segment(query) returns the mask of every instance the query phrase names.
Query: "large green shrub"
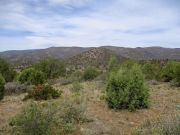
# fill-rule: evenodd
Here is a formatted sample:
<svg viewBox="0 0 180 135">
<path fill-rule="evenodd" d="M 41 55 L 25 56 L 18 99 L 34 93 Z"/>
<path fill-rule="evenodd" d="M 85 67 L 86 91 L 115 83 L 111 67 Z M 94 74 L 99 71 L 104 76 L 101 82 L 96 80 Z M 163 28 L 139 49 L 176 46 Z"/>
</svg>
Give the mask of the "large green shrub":
<svg viewBox="0 0 180 135">
<path fill-rule="evenodd" d="M 23 84 L 24 83 L 35 85 L 42 84 L 45 82 L 45 78 L 44 74 L 40 71 L 37 70 L 33 68 L 30 68 L 23 70 L 18 77 L 18 81 Z"/>
<path fill-rule="evenodd" d="M 24 98 L 27 99 L 32 98 L 36 100 L 42 100 L 55 99 L 57 98 L 62 94 L 56 90 L 50 85 L 39 85 L 37 86 L 33 89 L 34 90 L 29 91 L 27 96 Z"/>
<path fill-rule="evenodd" d="M 83 79 L 86 80 L 93 80 L 95 78 L 99 75 L 99 73 L 96 69 L 92 67 L 87 67 L 89 68 L 86 68 L 83 75 Z"/>
<path fill-rule="evenodd" d="M 6 82 L 8 82 L 13 81 L 14 77 L 15 77 L 16 73 L 12 68 L 9 63 L 2 59 L 0 59 L 0 72 L 4 78 Z"/>
<path fill-rule="evenodd" d="M 58 78 L 57 77 L 65 75 L 66 71 L 65 65 L 64 62 L 60 61 L 61 60 L 51 59 L 45 59 L 47 60 L 42 60 L 42 61 L 35 65 L 35 68 L 41 71 L 45 74 L 47 78 L 52 78 L 50 79 L 54 78 Z"/>
<path fill-rule="evenodd" d="M 124 68 L 120 69 L 117 73 L 112 73 L 109 79 L 108 79 L 106 91 L 106 99 L 108 104 L 110 108 L 119 109 L 128 109 L 132 111 L 136 109 L 144 108 L 148 107 L 148 101 L 149 95 L 148 90 L 145 85 L 144 82 L 144 77 L 140 68 L 138 65 L 134 65 L 131 69 Z"/>
<path fill-rule="evenodd" d="M 4 96 L 4 89 L 5 81 L 2 75 L 0 73 L 0 100 L 2 100 Z"/>
</svg>

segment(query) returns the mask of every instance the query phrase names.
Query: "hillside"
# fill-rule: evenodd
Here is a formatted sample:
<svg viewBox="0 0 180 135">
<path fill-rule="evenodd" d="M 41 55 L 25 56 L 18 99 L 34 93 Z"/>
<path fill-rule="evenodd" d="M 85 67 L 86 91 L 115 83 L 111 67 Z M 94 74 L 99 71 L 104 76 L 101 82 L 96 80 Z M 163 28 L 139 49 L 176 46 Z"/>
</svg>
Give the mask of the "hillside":
<svg viewBox="0 0 180 135">
<path fill-rule="evenodd" d="M 65 59 L 68 63 L 72 64 L 81 65 L 86 65 L 90 64 L 92 65 L 96 65 L 99 63 L 100 65 L 104 65 L 111 55 L 114 55 L 121 59 L 126 58 L 138 60 L 162 59 L 173 59 L 180 60 L 180 48 L 173 49 L 167 48 L 158 47 L 154 47 L 140 48 L 142 47 L 134 48 L 129 48 L 110 46 L 102 46 L 104 47 L 93 48 L 71 47 L 53 47 L 45 49 L 33 50 L 13 51 L 0 52 L 0 57 L 1 57 L 8 60 L 17 66 L 20 65 L 26 66 L 39 61 L 39 60 L 51 57 L 58 59 Z"/>
<path fill-rule="evenodd" d="M 135 48 L 126 48 L 120 47 L 108 46 L 103 47 L 111 50 L 117 54 L 118 55 L 120 55 L 127 58 L 139 60 L 143 60 L 158 59 L 173 59 L 177 60 L 176 59 L 180 60 L 180 48 L 171 49 L 169 48 L 155 47 L 151 47 L 143 48 L 139 47 Z"/>
<path fill-rule="evenodd" d="M 113 56 L 117 57 L 120 61 L 124 60 L 125 58 L 121 56 L 116 55 L 114 52 L 108 49 L 104 48 L 93 48 L 89 50 L 81 53 L 81 54 L 75 56 L 68 59 L 68 64 L 72 65 L 76 65 L 75 66 L 80 68 L 81 67 L 91 66 L 95 66 L 98 67 L 96 66 L 105 67 L 108 63 L 109 59 Z"/>
<path fill-rule="evenodd" d="M 0 57 L 1 57 L 8 60 L 14 64 L 17 65 L 30 65 L 30 64 L 38 62 L 40 60 L 51 57 L 53 58 L 60 59 L 64 59 L 75 56 L 76 55 L 84 51 L 89 50 L 89 48 L 75 47 L 53 47 L 45 49 L 29 50 L 25 50 L 19 51 L 13 50 L 15 51 L 10 51 L 0 52 Z"/>
</svg>

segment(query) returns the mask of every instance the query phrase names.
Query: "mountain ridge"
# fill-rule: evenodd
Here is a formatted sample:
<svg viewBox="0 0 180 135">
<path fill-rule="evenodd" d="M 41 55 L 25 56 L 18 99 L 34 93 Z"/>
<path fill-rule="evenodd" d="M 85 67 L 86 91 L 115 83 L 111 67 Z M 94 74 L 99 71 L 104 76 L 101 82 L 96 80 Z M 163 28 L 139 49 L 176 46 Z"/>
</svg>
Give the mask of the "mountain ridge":
<svg viewBox="0 0 180 135">
<path fill-rule="evenodd" d="M 84 48 L 86 47 L 76 47 L 72 46 L 74 47 L 52 47 L 44 49 L 21 50 L 13 50 L 2 52 L 0 52 L 0 57 L 1 57 L 8 60 L 13 63 L 24 63 L 24 65 L 38 62 L 40 60 L 45 59 L 51 57 L 51 58 L 62 59 L 66 61 L 75 61 L 78 63 L 77 59 L 81 60 L 85 62 L 87 61 L 85 59 L 92 61 L 95 60 L 95 61 L 99 61 L 101 56 L 97 56 L 96 59 L 92 59 L 90 54 L 96 55 L 100 55 L 101 54 L 105 59 L 109 58 L 109 56 L 113 54 L 121 59 L 122 58 L 140 60 L 149 60 L 154 59 L 163 60 L 167 59 L 180 60 L 180 48 L 173 48 L 153 47 L 141 47 L 131 48 L 112 46 L 91 47 Z"/>
</svg>

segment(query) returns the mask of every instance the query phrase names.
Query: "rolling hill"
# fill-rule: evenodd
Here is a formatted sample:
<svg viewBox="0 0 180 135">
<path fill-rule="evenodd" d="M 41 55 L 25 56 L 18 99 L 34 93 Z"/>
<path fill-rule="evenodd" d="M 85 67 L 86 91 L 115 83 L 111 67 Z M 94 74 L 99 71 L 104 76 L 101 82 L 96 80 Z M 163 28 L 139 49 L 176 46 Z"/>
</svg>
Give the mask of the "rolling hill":
<svg viewBox="0 0 180 135">
<path fill-rule="evenodd" d="M 167 59 L 171 59 L 180 60 L 180 48 L 176 48 L 172 49 L 170 48 L 154 47 L 140 48 L 142 47 L 132 48 L 115 47 L 113 46 L 105 46 L 103 47 L 111 50 L 117 54 L 118 55 L 120 55 L 127 58 L 138 60 L 145 60 L 158 59 L 162 60 Z"/>
<path fill-rule="evenodd" d="M 171 59 L 180 60 L 180 48 L 170 49 L 171 48 L 154 47 L 140 48 L 142 47 L 134 48 L 129 48 L 110 46 L 103 46 L 101 47 L 91 47 L 87 48 L 79 47 L 51 47 L 46 49 L 32 50 L 12 51 L 10 51 L 0 52 L 0 57 L 1 57 L 8 60 L 14 64 L 16 66 L 20 65 L 27 66 L 37 62 L 40 60 L 51 57 L 53 58 L 60 59 L 64 59 L 67 63 L 81 66 L 94 65 L 101 65 L 101 66 L 105 65 L 111 56 L 115 56 L 119 58 L 121 60 L 126 58 L 129 59 L 142 60 L 161 59 L 159 60 Z"/>
<path fill-rule="evenodd" d="M 68 64 L 72 65 L 76 65 L 75 66 L 80 68 L 83 67 L 91 66 L 102 67 L 102 68 L 106 66 L 108 63 L 110 58 L 113 56 L 117 57 L 120 60 L 118 61 L 123 61 L 125 58 L 126 60 L 126 58 L 116 54 L 112 51 L 108 49 L 104 48 L 93 48 L 89 50 L 81 53 L 75 56 L 68 59 Z"/>
</svg>

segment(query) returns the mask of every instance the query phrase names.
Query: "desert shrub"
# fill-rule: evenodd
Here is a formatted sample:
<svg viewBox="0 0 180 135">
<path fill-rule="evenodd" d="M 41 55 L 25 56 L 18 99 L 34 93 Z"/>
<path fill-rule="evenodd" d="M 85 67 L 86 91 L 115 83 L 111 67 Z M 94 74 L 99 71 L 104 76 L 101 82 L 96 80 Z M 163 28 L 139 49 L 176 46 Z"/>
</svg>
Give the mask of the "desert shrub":
<svg viewBox="0 0 180 135">
<path fill-rule="evenodd" d="M 0 100 L 2 100 L 4 96 L 4 89 L 5 81 L 2 75 L 0 73 Z"/>
<path fill-rule="evenodd" d="M 174 80 L 173 81 L 176 86 L 180 86 L 180 62 L 176 61 L 169 61 L 165 67 L 163 68 L 162 73 L 162 77 L 164 81 L 170 81 Z"/>
<path fill-rule="evenodd" d="M 64 135 L 72 133 L 76 130 L 79 124 L 79 123 L 84 122 L 85 116 L 85 111 L 84 107 L 80 105 L 75 102 L 71 99 L 70 100 L 65 99 L 60 102 L 54 103 L 47 102 L 42 104 L 32 102 L 25 107 L 20 114 L 18 114 L 15 118 L 14 117 L 10 123 L 13 129 L 12 132 L 16 135 L 51 135 L 62 134 Z"/>
<path fill-rule="evenodd" d="M 82 80 L 83 72 L 81 71 L 76 71 L 70 74 L 65 77 L 60 78 L 59 81 L 62 85 L 65 85 L 70 84 L 74 82 L 77 82 Z"/>
<path fill-rule="evenodd" d="M 162 68 L 160 64 L 158 63 L 156 63 L 152 61 L 153 62 L 150 61 L 146 62 L 146 63 L 142 65 L 142 70 L 144 74 L 146 79 L 151 80 L 155 79 L 153 80 L 159 80 L 160 78 Z"/>
<path fill-rule="evenodd" d="M 30 91 L 28 91 L 28 95 L 24 98 L 27 99 L 32 98 L 36 100 L 43 100 L 54 99 L 58 98 L 61 94 L 61 93 L 54 89 L 52 86 L 48 85 L 39 85 L 35 87 L 34 88 L 34 89 Z"/>
<path fill-rule="evenodd" d="M 135 60 L 131 60 L 129 59 L 125 61 L 121 64 L 121 67 L 130 69 L 131 68 L 135 65 L 137 65 L 139 63 Z"/>
<path fill-rule="evenodd" d="M 16 72 L 14 71 L 9 63 L 2 59 L 0 59 L 0 72 L 4 78 L 6 82 L 14 81 L 13 80 L 16 75 Z"/>
<path fill-rule="evenodd" d="M 51 104 L 42 106 L 33 102 L 29 104 L 24 108 L 23 108 L 22 112 L 19 114 L 14 118 L 12 120 L 9 124 L 13 126 L 13 131 L 12 129 L 13 134 L 18 135 L 50 135 L 51 133 L 51 131 L 55 125 L 54 123 L 58 122 L 57 121 L 55 115 L 56 111 L 53 105 Z"/>
<path fill-rule="evenodd" d="M 148 107 L 148 101 L 149 95 L 148 90 L 145 85 L 144 82 L 144 77 L 141 70 L 139 66 L 135 65 L 130 69 L 122 68 L 116 73 L 112 73 L 109 79 L 108 79 L 106 91 L 106 99 L 108 104 L 110 108 L 119 109 L 128 109 L 132 111 L 136 109 L 144 108 Z"/>
<path fill-rule="evenodd" d="M 75 123 L 79 123 L 78 124 L 83 122 L 86 121 L 85 108 L 86 110 L 85 104 L 81 101 L 80 103 L 79 101 L 81 97 L 76 95 L 76 97 L 71 97 L 71 99 L 65 99 L 60 103 L 61 111 L 62 109 L 61 114 L 62 116 L 61 117 L 63 120 L 63 125 L 65 125 L 65 128 L 63 129 L 68 129 L 67 126 L 68 128 L 67 124 L 68 125 L 74 126 Z"/>
<path fill-rule="evenodd" d="M 45 59 L 47 60 L 43 60 L 39 62 L 39 63 L 35 65 L 35 68 L 41 71 L 45 74 L 46 78 L 52 78 L 50 79 L 55 78 L 56 78 L 60 76 L 64 76 L 66 72 L 66 70 L 64 62 L 60 61 L 61 60 L 51 59 Z"/>
<path fill-rule="evenodd" d="M 5 95 L 20 94 L 28 91 L 32 89 L 32 87 L 33 86 L 29 85 L 22 84 L 18 82 L 9 82 L 5 84 Z"/>
<path fill-rule="evenodd" d="M 162 76 L 163 80 L 167 82 L 171 81 L 174 77 L 174 73 L 175 75 L 174 71 L 175 63 L 174 61 L 169 61 L 163 69 L 162 72 Z"/>
<path fill-rule="evenodd" d="M 161 116 L 155 119 L 150 119 L 146 120 L 143 124 L 138 130 L 139 131 L 136 131 L 135 135 L 179 135 L 180 131 L 180 115 L 176 114 L 174 114 L 168 115 L 170 114 L 162 116 Z"/>
<path fill-rule="evenodd" d="M 72 92 L 74 92 L 79 93 L 83 88 L 83 86 L 77 81 L 76 81 L 72 83 L 72 89 L 71 87 Z"/>
<path fill-rule="evenodd" d="M 174 85 L 180 87 L 180 62 L 176 65 L 175 70 L 174 83 Z"/>
<path fill-rule="evenodd" d="M 18 79 L 18 81 L 23 84 L 23 83 L 36 85 L 41 84 L 43 84 L 45 82 L 45 78 L 44 74 L 40 71 L 37 70 L 33 68 L 29 68 L 24 70 L 19 74 Z"/>
<path fill-rule="evenodd" d="M 99 73 L 96 69 L 92 67 L 87 67 L 89 68 L 86 68 L 83 75 L 83 79 L 86 80 L 93 80 L 95 78 L 99 75 Z"/>
<path fill-rule="evenodd" d="M 107 71 L 108 73 L 113 72 L 117 72 L 119 68 L 119 63 L 117 58 L 115 57 L 111 57 L 109 63 L 108 64 Z"/>
</svg>

